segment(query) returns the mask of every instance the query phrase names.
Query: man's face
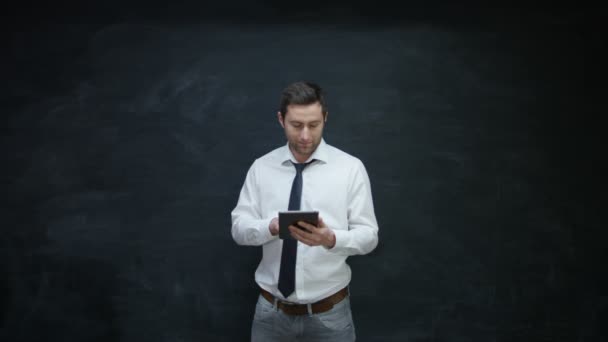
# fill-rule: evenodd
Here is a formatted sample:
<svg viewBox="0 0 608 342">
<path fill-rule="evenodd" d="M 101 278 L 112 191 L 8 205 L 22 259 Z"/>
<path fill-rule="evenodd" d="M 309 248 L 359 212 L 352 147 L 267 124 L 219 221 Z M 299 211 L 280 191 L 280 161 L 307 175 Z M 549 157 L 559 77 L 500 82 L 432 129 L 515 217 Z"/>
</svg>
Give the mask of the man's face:
<svg viewBox="0 0 608 342">
<path fill-rule="evenodd" d="M 323 116 L 321 104 L 317 102 L 309 105 L 289 105 L 284 119 L 279 111 L 278 118 L 281 125 L 285 131 L 289 146 L 297 161 L 302 163 L 306 161 L 315 150 L 321 142 L 324 125 L 327 118 Z"/>
</svg>

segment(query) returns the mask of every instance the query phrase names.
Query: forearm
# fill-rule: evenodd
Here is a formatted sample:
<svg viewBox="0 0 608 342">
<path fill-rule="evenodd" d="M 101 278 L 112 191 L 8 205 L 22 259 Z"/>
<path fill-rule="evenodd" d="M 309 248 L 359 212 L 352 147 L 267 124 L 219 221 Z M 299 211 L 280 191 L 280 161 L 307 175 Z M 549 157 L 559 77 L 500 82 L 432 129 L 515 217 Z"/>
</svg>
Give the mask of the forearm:
<svg viewBox="0 0 608 342">
<path fill-rule="evenodd" d="M 269 229 L 269 224 L 272 218 L 266 219 L 257 219 L 245 217 L 237 217 L 234 221 L 231 232 L 234 240 L 238 245 L 258 246 L 262 245 L 278 237 L 272 236 Z"/>
<path fill-rule="evenodd" d="M 360 255 L 367 254 L 374 250 L 378 243 L 378 238 L 377 229 L 372 226 L 357 226 L 359 227 L 354 227 L 348 230 L 341 230 L 339 229 L 333 230 L 335 237 L 335 245 L 331 248 L 328 249 L 335 253 L 348 256 L 353 255 Z"/>
<path fill-rule="evenodd" d="M 351 175 L 352 179 L 348 199 L 348 229 L 338 229 L 334 230 L 335 238 L 335 245 L 331 250 L 343 255 L 360 255 L 369 253 L 376 248 L 378 241 L 378 225 L 374 211 L 370 182 L 363 164 L 359 162 L 356 171 Z"/>
</svg>

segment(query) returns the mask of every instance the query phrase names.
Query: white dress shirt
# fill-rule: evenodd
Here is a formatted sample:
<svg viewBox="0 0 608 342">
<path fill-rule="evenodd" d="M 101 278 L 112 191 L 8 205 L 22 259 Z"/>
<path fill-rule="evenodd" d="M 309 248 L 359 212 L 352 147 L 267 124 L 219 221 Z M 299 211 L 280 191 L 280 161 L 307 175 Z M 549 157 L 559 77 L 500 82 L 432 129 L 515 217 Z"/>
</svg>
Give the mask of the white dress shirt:
<svg viewBox="0 0 608 342">
<path fill-rule="evenodd" d="M 232 237 L 238 245 L 263 246 L 263 255 L 255 274 L 255 280 L 260 287 L 285 300 L 298 303 L 312 303 L 328 296 L 348 285 L 351 279 L 351 271 L 346 261 L 347 256 L 370 253 L 378 244 L 378 227 L 375 215 L 369 178 L 363 163 L 359 159 L 327 144 L 323 139 L 308 161 L 316 160 L 304 169 L 302 175 L 303 182 L 302 189 L 301 210 L 316 210 L 325 223 L 335 233 L 336 243 L 332 249 L 322 246 L 311 247 L 298 241 L 297 251 L 295 291 L 287 299 L 277 290 L 283 240 L 270 234 L 269 225 L 272 219 L 278 216 L 278 212 L 287 210 L 292 183 L 297 172 L 290 161 L 297 162 L 287 144 L 255 160 L 248 171 L 236 206 L 232 212 Z"/>
</svg>

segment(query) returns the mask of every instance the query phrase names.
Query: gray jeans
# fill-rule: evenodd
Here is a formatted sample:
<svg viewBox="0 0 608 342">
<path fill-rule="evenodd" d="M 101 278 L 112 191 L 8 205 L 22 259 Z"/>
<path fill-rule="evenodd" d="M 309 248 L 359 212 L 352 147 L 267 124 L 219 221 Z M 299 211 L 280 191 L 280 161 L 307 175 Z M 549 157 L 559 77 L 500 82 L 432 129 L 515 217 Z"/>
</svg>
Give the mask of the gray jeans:
<svg viewBox="0 0 608 342">
<path fill-rule="evenodd" d="M 252 327 L 251 342 L 296 341 L 304 341 L 309 342 L 318 341 L 347 342 L 355 341 L 355 330 L 353 322 L 350 304 L 350 299 L 348 296 L 330 310 L 326 312 L 310 315 L 288 315 L 275 308 L 273 304 L 260 295 L 257 302 Z"/>
</svg>

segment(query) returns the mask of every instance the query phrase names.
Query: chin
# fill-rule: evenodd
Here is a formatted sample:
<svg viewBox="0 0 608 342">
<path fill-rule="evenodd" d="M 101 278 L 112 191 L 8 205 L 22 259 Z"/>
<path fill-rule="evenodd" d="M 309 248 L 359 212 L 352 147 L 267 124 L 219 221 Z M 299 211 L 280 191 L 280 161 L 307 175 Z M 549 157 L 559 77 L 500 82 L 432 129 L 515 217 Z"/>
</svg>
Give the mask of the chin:
<svg viewBox="0 0 608 342">
<path fill-rule="evenodd" d="M 306 147 L 303 147 L 299 145 L 297 143 L 293 145 L 292 144 L 292 149 L 299 154 L 303 156 L 308 157 L 312 154 L 318 145 L 312 144 Z"/>
</svg>

